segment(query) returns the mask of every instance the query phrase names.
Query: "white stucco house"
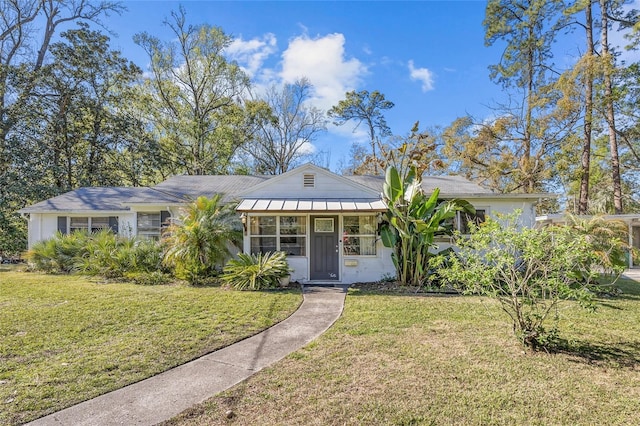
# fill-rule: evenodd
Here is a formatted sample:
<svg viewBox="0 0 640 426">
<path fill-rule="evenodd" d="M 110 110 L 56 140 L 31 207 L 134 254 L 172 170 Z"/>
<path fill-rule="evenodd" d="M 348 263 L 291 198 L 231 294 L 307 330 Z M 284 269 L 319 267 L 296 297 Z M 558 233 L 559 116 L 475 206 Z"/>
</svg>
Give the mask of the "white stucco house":
<svg viewBox="0 0 640 426">
<path fill-rule="evenodd" d="M 121 235 L 158 239 L 169 218 L 179 215 L 180 207 L 200 196 L 223 195 L 223 202 L 238 202 L 237 211 L 243 223 L 244 233 L 243 251 L 249 253 L 279 250 L 287 252 L 293 281 L 322 283 L 349 283 L 378 280 L 385 275 L 395 275 L 390 249 L 383 247 L 379 237 L 379 226 L 386 206 L 382 198 L 383 176 L 341 176 L 311 164 L 307 164 L 278 176 L 175 176 L 153 187 L 137 188 L 107 187 L 81 188 L 19 210 L 28 220 L 28 245 L 52 237 L 57 231 L 67 233 L 80 229 L 93 231 L 108 228 Z M 550 194 L 497 194 L 459 176 L 433 176 L 423 178 L 422 186 L 428 194 L 439 187 L 441 199 L 461 198 L 469 201 L 477 210 L 476 220 L 482 220 L 489 215 L 522 210 L 522 223 L 529 227 L 535 225 L 535 205 Z M 459 217 L 455 225 L 463 231 L 468 218 Z"/>
</svg>

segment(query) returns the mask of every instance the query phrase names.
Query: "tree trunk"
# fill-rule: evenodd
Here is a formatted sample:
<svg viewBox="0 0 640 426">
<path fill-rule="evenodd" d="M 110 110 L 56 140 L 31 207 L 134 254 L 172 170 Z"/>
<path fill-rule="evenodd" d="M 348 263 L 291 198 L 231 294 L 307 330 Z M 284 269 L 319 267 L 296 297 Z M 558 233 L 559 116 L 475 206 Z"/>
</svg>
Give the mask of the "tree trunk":
<svg viewBox="0 0 640 426">
<path fill-rule="evenodd" d="M 587 59 L 585 73 L 585 106 L 583 147 L 581 157 L 581 180 L 578 209 L 577 214 L 587 214 L 588 210 L 590 169 L 590 162 L 592 131 L 593 101 L 593 76 L 592 69 L 595 50 L 593 40 L 593 28 L 592 9 L 591 2 L 588 2 L 585 8 L 587 49 L 585 56 Z"/>
<path fill-rule="evenodd" d="M 611 75 L 614 65 L 614 60 L 608 48 L 608 30 L 607 7 L 607 0 L 600 0 L 600 4 L 602 19 L 601 39 L 602 51 L 602 56 L 604 63 L 604 105 L 606 118 L 608 127 L 612 174 L 614 210 L 615 214 L 621 214 L 623 210 L 618 147 L 615 123 L 615 117 L 612 88 L 612 80 Z"/>
</svg>

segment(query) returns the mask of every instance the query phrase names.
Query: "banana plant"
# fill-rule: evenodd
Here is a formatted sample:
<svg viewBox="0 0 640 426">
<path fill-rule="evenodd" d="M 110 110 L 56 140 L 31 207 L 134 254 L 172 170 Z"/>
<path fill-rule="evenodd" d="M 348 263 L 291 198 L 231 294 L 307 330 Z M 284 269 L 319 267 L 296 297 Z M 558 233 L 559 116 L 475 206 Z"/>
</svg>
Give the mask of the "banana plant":
<svg viewBox="0 0 640 426">
<path fill-rule="evenodd" d="M 443 201 L 438 200 L 440 191 L 437 187 L 428 197 L 424 192 L 421 186 L 421 179 L 414 166 L 410 167 L 403 177 L 395 167 L 391 166 L 386 171 L 383 195 L 388 208 L 385 221 L 381 228 L 381 239 L 385 247 L 393 248 L 392 259 L 397 272 L 397 279 L 401 284 L 411 286 L 420 286 L 424 285 L 429 273 L 428 266 L 429 258 L 436 255 L 437 246 L 434 241 L 437 235 L 446 235 L 452 233 L 451 219 L 456 216 L 456 212 L 461 211 L 469 213 L 475 213 L 474 207 L 467 201 L 458 199 Z"/>
</svg>

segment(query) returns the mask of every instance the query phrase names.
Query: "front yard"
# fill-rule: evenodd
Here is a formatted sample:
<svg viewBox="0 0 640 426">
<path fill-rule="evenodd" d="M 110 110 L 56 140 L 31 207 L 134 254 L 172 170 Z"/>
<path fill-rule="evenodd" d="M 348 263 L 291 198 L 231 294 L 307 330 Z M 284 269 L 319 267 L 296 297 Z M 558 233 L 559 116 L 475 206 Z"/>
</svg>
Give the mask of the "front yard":
<svg viewBox="0 0 640 426">
<path fill-rule="evenodd" d="M 570 301 L 562 305 L 561 337 L 567 340 L 559 353 L 526 353 L 512 334 L 509 323 L 494 301 L 478 297 L 406 295 L 353 289 L 348 293 L 344 314 L 334 326 L 318 339 L 244 382 L 167 422 L 171 425 L 205 425 L 304 424 L 315 425 L 522 424 L 539 425 L 564 424 L 636 424 L 640 405 L 640 284 L 629 280 L 621 282 L 622 296 L 602 300 L 596 313 L 589 313 Z M 18 424 L 154 374 L 259 331 L 292 313 L 302 300 L 299 292 L 233 292 L 211 287 L 161 286 L 149 287 L 120 284 L 100 284 L 75 276 L 51 276 L 10 271 L 0 268 L 0 424 Z"/>
<path fill-rule="evenodd" d="M 539 425 L 584 424 L 637 425 L 640 408 L 640 284 L 627 280 L 621 284 L 625 294 L 616 298 L 603 300 L 596 313 L 589 313 L 570 301 L 562 307 L 561 336 L 568 341 L 560 353 L 526 353 L 513 336 L 509 323 L 495 303 L 485 298 L 450 296 L 446 297 L 378 294 L 350 290 L 343 315 L 331 329 L 315 341 L 271 367 L 167 423 L 171 425 L 303 425 L 512 425 L 516 424 Z"/>
<path fill-rule="evenodd" d="M 192 287 L 175 285 L 145 286 L 126 284 L 103 284 L 92 282 L 81 276 L 51 275 L 17 272 L 13 269 L 0 264 L 0 424 L 16 424 L 25 422 L 153 375 L 258 332 L 285 318 L 297 309 L 302 300 L 300 292 L 235 292 L 213 287 Z"/>
</svg>

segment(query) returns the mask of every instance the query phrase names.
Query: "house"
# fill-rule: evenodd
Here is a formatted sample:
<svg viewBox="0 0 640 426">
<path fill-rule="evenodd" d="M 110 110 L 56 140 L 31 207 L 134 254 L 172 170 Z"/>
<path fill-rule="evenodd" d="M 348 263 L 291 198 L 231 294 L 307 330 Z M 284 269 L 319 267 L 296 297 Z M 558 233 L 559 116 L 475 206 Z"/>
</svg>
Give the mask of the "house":
<svg viewBox="0 0 640 426">
<path fill-rule="evenodd" d="M 66 233 L 81 229 L 93 231 L 108 228 L 122 235 L 158 239 L 168 219 L 179 214 L 180 207 L 199 196 L 223 195 L 222 202 L 236 202 L 244 230 L 243 251 L 252 253 L 279 250 L 287 252 L 293 280 L 304 282 L 347 283 L 379 280 L 382 276 L 395 274 L 390 249 L 383 246 L 379 237 L 379 226 L 386 207 L 381 195 L 385 178 L 377 176 L 342 176 L 311 164 L 307 164 L 278 176 L 174 176 L 156 186 L 148 188 L 82 188 L 19 210 L 29 221 L 29 247 L 38 241 L 52 237 L 58 231 Z M 439 187 L 441 199 L 461 198 L 469 201 L 477 209 L 476 218 L 466 218 L 481 221 L 488 215 L 521 209 L 523 223 L 527 226 L 535 225 L 535 204 L 549 194 L 496 194 L 459 176 L 424 177 L 422 185 L 427 194 Z M 457 220 L 456 225 L 464 232 L 466 220 Z"/>
</svg>

